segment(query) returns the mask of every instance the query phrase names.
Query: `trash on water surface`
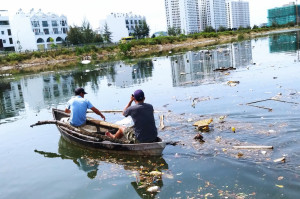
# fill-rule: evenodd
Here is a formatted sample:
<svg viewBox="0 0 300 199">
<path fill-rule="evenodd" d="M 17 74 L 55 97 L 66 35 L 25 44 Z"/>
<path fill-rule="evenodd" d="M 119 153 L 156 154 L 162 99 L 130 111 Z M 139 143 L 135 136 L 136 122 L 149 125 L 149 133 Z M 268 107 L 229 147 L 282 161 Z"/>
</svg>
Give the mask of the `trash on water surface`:
<svg viewBox="0 0 300 199">
<path fill-rule="evenodd" d="M 227 84 L 232 87 L 237 85 L 241 82 L 237 81 L 228 81 Z"/>
<path fill-rule="evenodd" d="M 149 192 L 157 192 L 161 189 L 160 188 L 159 186 L 154 186 L 150 187 L 146 190 Z"/>
<path fill-rule="evenodd" d="M 280 162 L 285 163 L 286 160 L 285 157 L 283 157 L 273 160 L 273 162 Z"/>
<path fill-rule="evenodd" d="M 208 125 L 213 122 L 213 120 L 211 117 L 210 119 L 200 120 L 194 123 L 193 126 L 197 126 L 198 130 L 209 131 L 209 127 Z"/>
</svg>

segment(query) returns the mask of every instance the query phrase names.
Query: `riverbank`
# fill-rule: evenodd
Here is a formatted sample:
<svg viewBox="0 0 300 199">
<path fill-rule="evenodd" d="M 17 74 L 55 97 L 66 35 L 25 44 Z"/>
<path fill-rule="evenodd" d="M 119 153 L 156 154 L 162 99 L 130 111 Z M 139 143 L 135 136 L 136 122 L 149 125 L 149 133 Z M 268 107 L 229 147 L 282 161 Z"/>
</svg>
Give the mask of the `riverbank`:
<svg viewBox="0 0 300 199">
<path fill-rule="evenodd" d="M 135 59 L 148 57 L 160 55 L 166 55 L 171 52 L 175 52 L 187 50 L 192 50 L 196 48 L 206 48 L 211 47 L 215 45 L 222 44 L 266 36 L 270 34 L 274 34 L 287 31 L 292 31 L 299 30 L 299 28 L 283 28 L 281 29 L 276 29 L 268 31 L 252 31 L 248 33 L 223 35 L 217 37 L 203 38 L 188 38 L 183 41 L 177 41 L 173 43 L 160 44 L 152 45 L 135 45 L 127 52 L 125 57 L 123 52 L 118 48 L 111 49 L 107 50 L 102 50 L 98 52 L 93 52 L 93 56 L 91 56 L 91 63 L 96 64 L 100 62 L 121 60 L 126 59 Z M 0 73 L 10 73 L 31 72 L 35 72 L 51 70 L 73 66 L 77 64 L 81 64 L 81 61 L 85 55 L 81 55 L 69 54 L 70 55 L 49 56 L 47 57 L 33 58 L 21 61 L 13 61 L 4 64 L 0 64 Z"/>
</svg>

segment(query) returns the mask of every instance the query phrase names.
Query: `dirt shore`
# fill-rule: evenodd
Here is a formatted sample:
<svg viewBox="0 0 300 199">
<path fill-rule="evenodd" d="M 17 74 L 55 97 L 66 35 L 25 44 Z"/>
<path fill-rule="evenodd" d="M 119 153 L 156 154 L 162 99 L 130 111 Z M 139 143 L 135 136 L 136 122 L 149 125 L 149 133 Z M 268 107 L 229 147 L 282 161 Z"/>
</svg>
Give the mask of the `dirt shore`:
<svg viewBox="0 0 300 199">
<path fill-rule="evenodd" d="M 183 42 L 178 42 L 170 44 L 146 46 L 137 46 L 131 49 L 130 56 L 133 58 L 137 58 L 150 56 L 156 53 L 164 52 L 175 51 L 182 49 L 187 50 L 191 50 L 195 48 L 207 47 L 219 44 L 229 43 L 233 41 L 237 41 L 238 35 L 228 35 L 226 36 L 221 36 L 217 38 L 210 38 L 192 39 L 190 38 Z M 62 68 L 74 64 L 79 63 L 82 57 L 76 56 L 69 56 L 63 55 L 52 58 L 36 58 L 16 63 L 12 63 L 4 65 L 0 65 L 0 73 L 17 73 L 21 71 L 27 71 L 36 72 L 46 70 L 51 70 L 57 68 Z M 252 32 L 248 34 L 244 34 L 244 39 L 249 39 L 266 36 L 273 33 L 277 33 L 287 31 L 300 30 L 293 28 L 285 28 L 283 29 L 278 29 L 269 31 L 261 32 Z M 112 56 L 114 60 L 122 58 L 117 56 L 121 53 L 119 53 L 119 49 L 115 49 L 114 51 L 110 52 L 104 51 L 100 54 L 101 53 L 97 54 L 97 59 L 92 61 L 110 61 Z"/>
</svg>

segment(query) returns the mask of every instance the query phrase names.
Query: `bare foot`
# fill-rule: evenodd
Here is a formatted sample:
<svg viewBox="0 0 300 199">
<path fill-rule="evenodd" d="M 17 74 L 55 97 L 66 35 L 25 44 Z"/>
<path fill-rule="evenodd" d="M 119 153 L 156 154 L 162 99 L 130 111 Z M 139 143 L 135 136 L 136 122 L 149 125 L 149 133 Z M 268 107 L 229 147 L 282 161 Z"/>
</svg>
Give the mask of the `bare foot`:
<svg viewBox="0 0 300 199">
<path fill-rule="evenodd" d="M 114 135 L 109 132 L 106 132 L 105 134 L 107 137 L 114 138 Z"/>
</svg>

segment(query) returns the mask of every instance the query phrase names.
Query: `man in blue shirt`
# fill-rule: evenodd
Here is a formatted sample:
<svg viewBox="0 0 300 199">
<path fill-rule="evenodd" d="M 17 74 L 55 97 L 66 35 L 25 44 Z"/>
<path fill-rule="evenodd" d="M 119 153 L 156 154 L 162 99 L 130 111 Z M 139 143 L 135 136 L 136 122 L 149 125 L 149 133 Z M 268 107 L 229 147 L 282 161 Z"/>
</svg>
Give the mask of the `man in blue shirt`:
<svg viewBox="0 0 300 199">
<path fill-rule="evenodd" d="M 96 108 L 92 105 L 90 101 L 86 99 L 84 99 L 84 95 L 87 94 L 84 90 L 83 88 L 79 88 L 75 89 L 75 96 L 70 99 L 67 104 L 68 104 L 66 110 L 65 108 L 65 112 L 70 114 L 70 123 L 72 126 L 79 127 L 85 125 L 86 121 L 86 113 L 87 109 L 90 109 L 95 113 L 103 118 L 103 120 L 105 120 L 105 116 Z"/>
<path fill-rule="evenodd" d="M 155 142 L 157 139 L 157 129 L 155 123 L 153 106 L 150 104 L 144 103 L 145 99 L 144 92 L 141 90 L 136 90 L 131 97 L 129 102 L 123 111 L 124 117 L 131 116 L 134 123 L 134 128 L 128 127 L 129 128 L 120 127 L 118 131 L 114 135 L 106 131 L 106 136 L 113 138 L 121 138 L 124 136 L 130 141 L 137 143 L 142 143 Z M 135 105 L 131 106 L 131 105 L 134 100 Z"/>
</svg>

